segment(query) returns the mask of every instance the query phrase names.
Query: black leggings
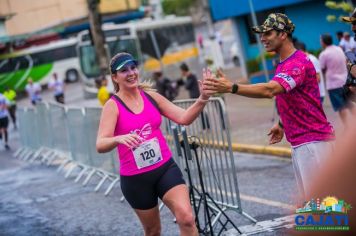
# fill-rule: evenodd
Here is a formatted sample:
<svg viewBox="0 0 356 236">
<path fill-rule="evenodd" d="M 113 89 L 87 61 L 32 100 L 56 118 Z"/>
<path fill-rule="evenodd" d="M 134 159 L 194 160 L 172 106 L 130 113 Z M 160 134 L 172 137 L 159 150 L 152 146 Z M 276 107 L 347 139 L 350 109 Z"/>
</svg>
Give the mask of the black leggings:
<svg viewBox="0 0 356 236">
<path fill-rule="evenodd" d="M 16 105 L 12 105 L 8 107 L 8 110 L 12 121 L 14 125 L 15 128 L 16 126 Z"/>
<path fill-rule="evenodd" d="M 121 176 L 120 178 L 121 188 L 124 196 L 133 209 L 146 210 L 156 207 L 158 203 L 158 196 L 161 200 L 165 193 L 172 188 L 176 186 L 181 184 L 185 184 L 182 173 L 177 165 L 172 158 L 157 169 L 141 174 L 130 176 Z"/>
</svg>

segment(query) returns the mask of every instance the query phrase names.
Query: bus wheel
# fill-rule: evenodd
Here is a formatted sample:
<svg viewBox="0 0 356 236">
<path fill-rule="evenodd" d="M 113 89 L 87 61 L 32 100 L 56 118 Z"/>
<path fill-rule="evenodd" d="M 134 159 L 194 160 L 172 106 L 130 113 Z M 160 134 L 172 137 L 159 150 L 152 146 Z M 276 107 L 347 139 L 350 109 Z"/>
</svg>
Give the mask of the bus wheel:
<svg viewBox="0 0 356 236">
<path fill-rule="evenodd" d="M 69 82 L 74 82 L 78 81 L 79 77 L 79 74 L 77 70 L 75 69 L 71 69 L 67 71 L 66 74 L 66 81 Z"/>
</svg>

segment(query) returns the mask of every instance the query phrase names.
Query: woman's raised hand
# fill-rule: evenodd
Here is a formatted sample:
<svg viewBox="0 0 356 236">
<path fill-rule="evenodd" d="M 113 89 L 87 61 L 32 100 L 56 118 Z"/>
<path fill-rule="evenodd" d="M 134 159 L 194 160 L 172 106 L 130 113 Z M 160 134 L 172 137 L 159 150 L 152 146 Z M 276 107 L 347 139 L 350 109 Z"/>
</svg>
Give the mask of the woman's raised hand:
<svg viewBox="0 0 356 236">
<path fill-rule="evenodd" d="M 122 144 L 125 145 L 129 148 L 134 148 L 139 146 L 142 140 L 142 138 L 138 135 L 135 133 L 132 133 L 124 135 L 119 135 L 115 137 L 117 139 L 115 140 L 118 144 Z"/>
</svg>

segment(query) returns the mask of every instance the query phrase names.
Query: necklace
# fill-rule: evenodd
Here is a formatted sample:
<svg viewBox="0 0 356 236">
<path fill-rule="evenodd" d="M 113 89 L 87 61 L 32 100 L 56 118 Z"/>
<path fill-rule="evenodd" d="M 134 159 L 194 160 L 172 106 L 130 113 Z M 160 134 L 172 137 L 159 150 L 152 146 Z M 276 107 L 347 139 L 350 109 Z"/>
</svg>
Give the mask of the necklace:
<svg viewBox="0 0 356 236">
<path fill-rule="evenodd" d="M 135 107 L 139 107 L 140 103 L 140 97 L 135 98 L 137 97 L 129 97 L 127 100 L 131 103 L 135 103 L 133 104 L 137 106 Z"/>
<path fill-rule="evenodd" d="M 125 96 L 125 94 L 121 94 L 121 99 L 127 103 L 135 105 L 135 107 L 139 107 L 140 106 L 140 102 L 141 100 L 140 101 L 141 96 L 139 95 L 136 96 L 131 94 L 132 95 L 129 95 Z"/>
<path fill-rule="evenodd" d="M 140 100 L 138 99 L 133 99 L 137 107 L 139 107 L 140 103 Z"/>
</svg>

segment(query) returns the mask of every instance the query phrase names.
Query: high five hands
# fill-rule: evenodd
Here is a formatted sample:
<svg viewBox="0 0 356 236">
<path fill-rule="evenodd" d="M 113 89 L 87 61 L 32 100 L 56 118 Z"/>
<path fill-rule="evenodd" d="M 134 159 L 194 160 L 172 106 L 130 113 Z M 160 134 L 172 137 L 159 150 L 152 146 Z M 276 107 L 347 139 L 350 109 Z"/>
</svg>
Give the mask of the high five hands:
<svg viewBox="0 0 356 236">
<path fill-rule="evenodd" d="M 231 92 L 232 87 L 233 83 L 229 80 L 227 79 L 225 75 L 222 71 L 221 69 L 218 69 L 216 74 L 214 75 L 209 68 L 203 70 L 203 90 L 215 91 L 217 93 L 227 93 Z"/>
</svg>

